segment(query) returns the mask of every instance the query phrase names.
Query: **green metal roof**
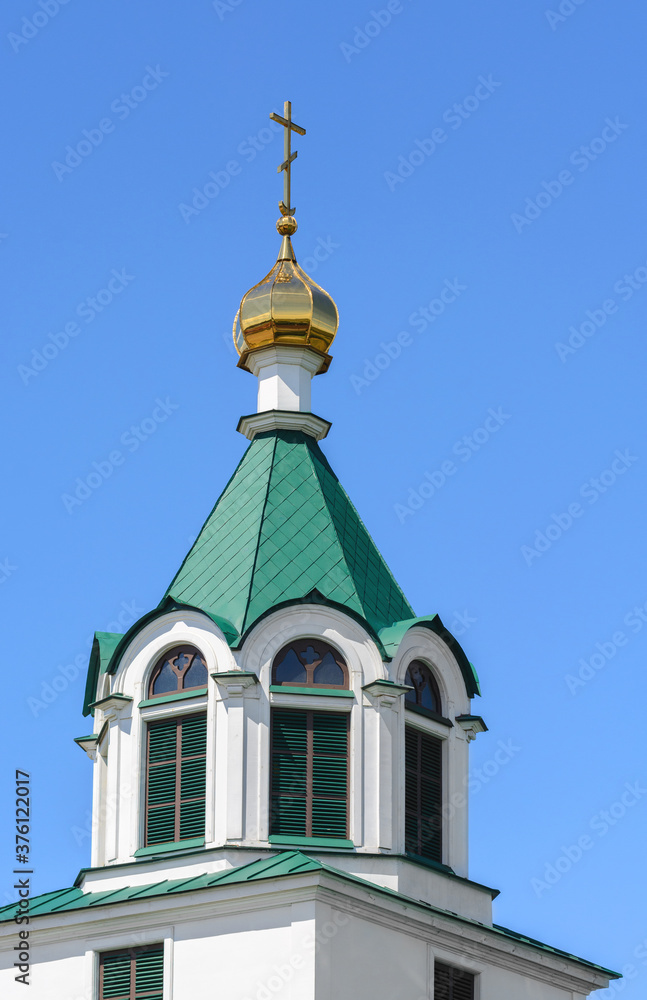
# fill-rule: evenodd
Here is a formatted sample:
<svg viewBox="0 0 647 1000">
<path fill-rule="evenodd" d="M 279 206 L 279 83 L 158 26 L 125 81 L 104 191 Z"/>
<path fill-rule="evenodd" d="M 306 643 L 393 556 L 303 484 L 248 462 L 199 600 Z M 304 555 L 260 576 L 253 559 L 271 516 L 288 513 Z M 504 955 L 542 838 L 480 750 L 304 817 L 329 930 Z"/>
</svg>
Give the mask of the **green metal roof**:
<svg viewBox="0 0 647 1000">
<path fill-rule="evenodd" d="M 100 674 L 107 672 L 113 654 L 123 636 L 122 634 L 101 632 L 95 632 L 90 656 L 84 701 L 84 715 L 88 715 L 88 706 L 95 700 L 97 683 Z"/>
<path fill-rule="evenodd" d="M 145 615 L 123 635 L 96 632 L 87 677 L 83 714 L 91 714 L 100 673 L 114 673 L 134 636 L 150 621 L 175 609 L 195 609 L 208 615 L 222 629 L 229 644 L 236 649 L 255 622 L 278 607 L 305 601 L 337 606 L 369 627 L 385 658 L 392 657 L 406 631 L 417 624 L 429 628 L 443 639 L 457 658 L 469 698 L 480 693 L 478 678 L 460 645 L 436 615 L 417 618 L 340 483 L 313 437 L 301 432 L 277 430 L 255 436 L 158 607 Z"/>
<path fill-rule="evenodd" d="M 304 599 L 314 591 L 332 603 L 342 605 L 366 621 L 374 631 L 415 615 L 314 438 L 301 432 L 278 430 L 255 436 L 168 590 L 166 597 L 223 617 L 232 623 L 241 636 L 263 615 L 280 604 Z"/>
<path fill-rule="evenodd" d="M 32 898 L 29 909 L 30 917 L 45 916 L 119 903 L 135 902 L 142 899 L 172 895 L 225 885 L 240 884 L 269 879 L 322 871 L 341 879 L 368 888 L 373 893 L 383 894 L 455 921 L 478 927 L 482 930 L 520 942 L 532 948 L 574 961 L 614 979 L 621 978 L 619 974 L 566 952 L 497 925 L 489 925 L 434 906 L 340 870 L 296 850 L 284 852 L 272 857 L 265 857 L 239 867 L 218 872 L 113 890 L 87 892 L 73 887 L 43 894 Z M 0 908 L 0 922 L 12 921 L 20 909 L 16 903 Z"/>
<path fill-rule="evenodd" d="M 467 693 L 470 698 L 481 694 L 479 679 L 473 664 L 469 661 L 459 642 L 444 625 L 438 614 L 431 616 L 425 616 L 397 622 L 379 631 L 379 638 L 387 655 L 393 658 L 406 632 L 416 626 L 426 628 L 436 633 L 452 651 L 457 661 L 465 683 Z"/>
</svg>

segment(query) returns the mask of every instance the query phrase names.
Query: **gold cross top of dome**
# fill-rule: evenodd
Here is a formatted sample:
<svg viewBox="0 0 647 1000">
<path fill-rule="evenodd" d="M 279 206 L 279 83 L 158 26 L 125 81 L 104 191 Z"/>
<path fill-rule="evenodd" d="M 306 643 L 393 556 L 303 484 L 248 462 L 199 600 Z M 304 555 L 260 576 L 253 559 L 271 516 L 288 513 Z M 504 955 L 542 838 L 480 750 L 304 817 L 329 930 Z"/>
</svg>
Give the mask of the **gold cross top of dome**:
<svg viewBox="0 0 647 1000">
<path fill-rule="evenodd" d="M 284 118 L 274 112 L 270 114 L 270 119 L 284 126 L 285 130 L 284 137 L 284 161 L 277 167 L 277 172 L 284 171 L 284 194 L 283 201 L 279 202 L 279 206 L 282 216 L 294 216 L 295 208 L 291 206 L 291 163 L 297 156 L 297 151 L 291 152 L 291 134 L 293 130 L 301 135 L 306 135 L 306 130 L 293 122 L 291 118 L 291 101 L 284 101 Z"/>
</svg>

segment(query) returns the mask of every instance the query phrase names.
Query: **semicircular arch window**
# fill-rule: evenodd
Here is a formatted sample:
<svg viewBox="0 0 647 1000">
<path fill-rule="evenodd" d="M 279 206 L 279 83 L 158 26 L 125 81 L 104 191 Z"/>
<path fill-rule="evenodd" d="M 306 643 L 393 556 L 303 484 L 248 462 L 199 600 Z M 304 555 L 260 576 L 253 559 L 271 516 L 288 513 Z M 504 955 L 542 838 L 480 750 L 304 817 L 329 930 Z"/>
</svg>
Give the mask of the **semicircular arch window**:
<svg viewBox="0 0 647 1000">
<path fill-rule="evenodd" d="M 343 689 L 348 688 L 348 669 L 345 661 L 339 652 L 330 645 L 317 638 L 307 638 L 292 642 L 281 649 L 274 659 L 272 671 L 272 685 Z"/>
<path fill-rule="evenodd" d="M 413 660 L 409 665 L 405 677 L 405 684 L 411 686 L 414 690 L 407 691 L 405 697 L 405 704 L 414 705 L 442 716 L 442 706 L 440 692 L 437 682 L 430 668 L 420 660 Z"/>
<path fill-rule="evenodd" d="M 208 674 L 205 659 L 197 648 L 187 645 L 182 645 L 169 650 L 158 660 L 151 674 L 148 697 L 153 698 L 207 686 Z"/>
</svg>

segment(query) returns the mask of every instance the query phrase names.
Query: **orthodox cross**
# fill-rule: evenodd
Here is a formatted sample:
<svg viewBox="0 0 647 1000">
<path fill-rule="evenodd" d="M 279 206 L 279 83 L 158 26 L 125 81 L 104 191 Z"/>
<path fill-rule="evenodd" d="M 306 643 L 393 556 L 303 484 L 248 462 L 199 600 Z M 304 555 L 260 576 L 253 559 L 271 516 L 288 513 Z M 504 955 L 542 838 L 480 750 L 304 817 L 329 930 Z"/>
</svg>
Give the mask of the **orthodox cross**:
<svg viewBox="0 0 647 1000">
<path fill-rule="evenodd" d="M 291 116 L 291 102 L 287 100 L 284 104 L 284 118 L 275 113 L 270 113 L 270 119 L 285 127 L 284 140 L 284 160 L 278 168 L 277 172 L 284 171 L 284 194 L 283 201 L 279 202 L 279 206 L 282 216 L 294 216 L 295 208 L 291 206 L 291 163 L 297 156 L 297 151 L 291 152 L 291 134 L 293 130 L 301 135 L 306 135 L 306 130 L 292 122 Z"/>
</svg>

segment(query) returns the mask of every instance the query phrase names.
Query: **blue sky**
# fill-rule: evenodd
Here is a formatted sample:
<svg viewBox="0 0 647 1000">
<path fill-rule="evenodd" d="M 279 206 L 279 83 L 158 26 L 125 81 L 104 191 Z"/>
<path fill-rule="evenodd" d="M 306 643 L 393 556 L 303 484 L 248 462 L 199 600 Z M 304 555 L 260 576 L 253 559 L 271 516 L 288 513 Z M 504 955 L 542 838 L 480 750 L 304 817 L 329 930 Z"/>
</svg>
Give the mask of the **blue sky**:
<svg viewBox="0 0 647 1000">
<path fill-rule="evenodd" d="M 229 332 L 241 296 L 274 263 L 282 143 L 267 119 L 288 97 L 308 136 L 299 139 L 292 192 L 300 227 L 293 244 L 302 263 L 335 297 L 342 317 L 330 372 L 313 385 L 313 410 L 334 422 L 325 451 L 419 615 L 437 611 L 457 632 L 481 676 L 484 697 L 475 706 L 491 729 L 474 744 L 471 838 L 471 877 L 501 888 L 496 921 L 617 969 L 632 966 L 622 996 L 642 998 L 647 985 L 644 848 L 647 798 L 641 682 L 647 645 L 644 516 L 645 471 L 643 342 L 647 302 L 644 7 L 634 0 L 618 5 L 548 0 L 377 4 L 192 0 L 182 5 L 6 0 L 0 33 L 5 145 L 0 249 L 4 272 L 2 366 L 3 539 L 0 545 L 0 594 L 12 696 L 1 738 L 5 773 L 2 835 L 3 881 L 10 886 L 10 787 L 14 766 L 33 771 L 38 890 L 66 885 L 89 859 L 90 764 L 71 740 L 88 728 L 80 713 L 89 636 L 156 605 L 245 447 L 235 423 L 255 407 L 255 380 L 235 367 Z M 499 740 L 518 748 L 494 773 Z M 80 504 L 66 500 L 89 475 L 93 484 Z M 47 708 L 33 704 L 67 672 Z"/>
</svg>

